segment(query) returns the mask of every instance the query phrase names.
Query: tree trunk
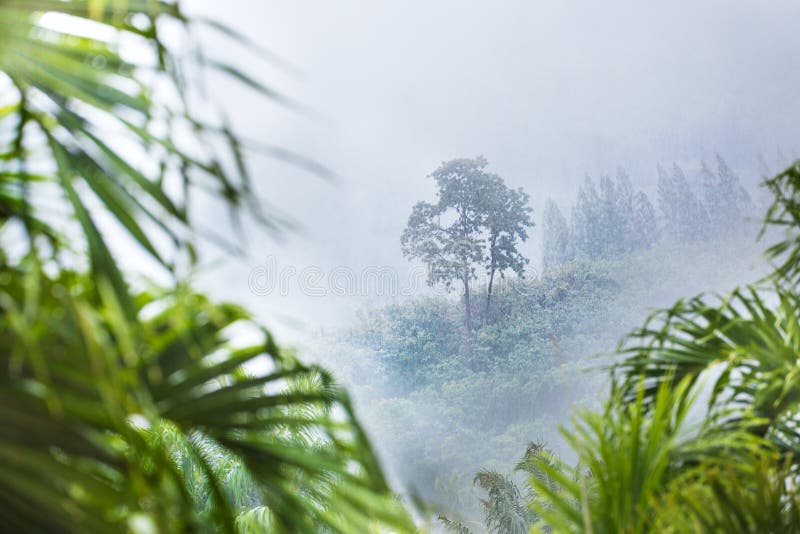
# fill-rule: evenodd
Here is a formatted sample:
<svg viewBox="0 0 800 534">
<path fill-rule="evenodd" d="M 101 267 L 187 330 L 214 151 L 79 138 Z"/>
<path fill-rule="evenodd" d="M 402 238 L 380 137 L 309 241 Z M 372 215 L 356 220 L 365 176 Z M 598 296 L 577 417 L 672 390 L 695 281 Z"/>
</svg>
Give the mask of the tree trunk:
<svg viewBox="0 0 800 534">
<path fill-rule="evenodd" d="M 485 312 L 486 320 L 488 323 L 489 312 L 492 293 L 493 281 L 495 273 L 495 269 L 493 266 L 490 271 L 490 275 L 488 285 L 487 294 L 486 307 Z"/>
<path fill-rule="evenodd" d="M 472 342 L 472 318 L 470 301 L 469 280 L 466 274 L 463 279 L 465 294 L 465 315 L 466 337 L 466 341 L 467 355 L 470 367 L 474 370 L 477 370 L 473 359 Z"/>
<path fill-rule="evenodd" d="M 488 322 L 489 316 L 489 311 L 492 293 L 493 281 L 496 269 L 495 252 L 495 248 L 497 237 L 497 235 L 493 233 L 490 244 L 490 253 L 491 257 L 490 270 L 490 274 L 487 291 L 487 297 L 485 311 L 484 323 Z"/>
</svg>

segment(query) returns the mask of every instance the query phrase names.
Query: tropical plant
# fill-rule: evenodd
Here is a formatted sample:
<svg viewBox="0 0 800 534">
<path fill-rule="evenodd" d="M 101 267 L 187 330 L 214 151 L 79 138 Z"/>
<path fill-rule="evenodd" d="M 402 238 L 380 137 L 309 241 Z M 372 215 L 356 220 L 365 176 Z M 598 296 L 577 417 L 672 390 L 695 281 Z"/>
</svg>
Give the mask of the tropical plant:
<svg viewBox="0 0 800 534">
<path fill-rule="evenodd" d="M 765 225 L 781 225 L 786 233 L 780 242 L 768 249 L 768 255 L 776 264 L 776 271 L 764 281 L 737 289 L 721 300 L 701 295 L 654 314 L 641 329 L 634 331 L 620 347 L 621 360 L 612 366 L 612 392 L 603 413 L 585 412 L 577 419 L 574 429 L 563 431 L 585 471 L 573 482 L 540 462 L 541 468 L 559 480 L 558 492 L 532 481 L 548 498 L 549 508 L 534 504 L 549 526 L 559 532 L 795 532 L 798 528 L 798 455 L 800 451 L 798 365 L 800 357 L 800 296 L 797 292 L 800 223 L 798 163 L 766 183 L 776 196 Z"/>
<path fill-rule="evenodd" d="M 783 237 L 776 243 L 768 248 L 767 255 L 775 264 L 774 280 L 783 281 L 791 287 L 796 287 L 800 281 L 800 200 L 797 195 L 800 190 L 800 162 L 796 162 L 783 172 L 764 183 L 775 198 L 767 213 L 761 236 L 771 227 L 783 232 Z"/>
<path fill-rule="evenodd" d="M 253 196 L 242 142 L 203 94 L 195 78 L 213 69 L 283 104 L 292 102 L 233 66 L 206 56 L 192 40 L 197 27 L 205 26 L 256 49 L 233 30 L 211 20 L 187 19 L 178 2 L 151 0 L 104 1 L 0 0 L 0 225 L 0 459 L 0 519 L 7 530 L 33 532 L 151 532 L 206 531 L 365 532 L 379 525 L 398 530 L 414 529 L 407 515 L 390 493 L 370 444 L 354 416 L 348 397 L 325 370 L 303 364 L 275 344 L 270 334 L 238 306 L 213 302 L 183 281 L 195 260 L 194 244 L 200 235 L 232 249 L 237 241 L 199 229 L 190 198 L 204 191 L 230 207 L 233 220 L 244 214 L 276 232 L 282 225 L 280 217 L 266 215 Z M 173 283 L 130 282 L 119 266 L 135 246 L 142 261 L 152 261 Z M 312 165 L 286 152 L 261 147 L 303 165 Z"/>
<path fill-rule="evenodd" d="M 484 524 L 479 526 L 487 532 L 499 534 L 523 534 L 529 532 L 532 527 L 541 521 L 541 515 L 532 508 L 541 504 L 541 487 L 547 488 L 547 492 L 558 494 L 563 473 L 566 467 L 557 456 L 540 442 L 529 443 L 524 454 L 515 467 L 515 473 L 523 475 L 527 478 L 522 490 L 513 476 L 503 474 L 490 470 L 482 470 L 475 474 L 473 483 L 488 494 L 485 499 L 479 499 L 484 513 Z M 440 515 L 439 519 L 449 531 L 458 534 L 469 534 L 473 531 L 466 522 L 456 520 Z"/>
</svg>

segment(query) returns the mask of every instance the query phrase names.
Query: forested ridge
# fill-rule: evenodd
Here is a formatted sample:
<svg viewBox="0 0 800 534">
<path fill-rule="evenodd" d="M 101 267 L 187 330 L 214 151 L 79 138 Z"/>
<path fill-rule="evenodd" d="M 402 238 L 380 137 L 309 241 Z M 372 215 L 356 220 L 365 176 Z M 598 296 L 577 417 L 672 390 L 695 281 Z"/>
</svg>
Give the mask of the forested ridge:
<svg viewBox="0 0 800 534">
<path fill-rule="evenodd" d="M 545 269 L 580 257 L 593 259 L 614 257 L 629 252 L 648 249 L 661 242 L 696 243 L 747 232 L 747 224 L 759 219 L 767 208 L 765 195 L 752 195 L 752 183 L 744 184 L 721 156 L 717 154 L 714 166 L 701 161 L 699 170 L 693 180 L 689 180 L 683 168 L 675 162 L 669 170 L 660 164 L 656 166 L 658 177 L 655 204 L 643 190 L 635 191 L 627 172 L 620 166 L 614 179 L 606 174 L 599 181 L 599 185 L 587 175 L 570 210 L 571 216 L 569 222 L 556 203 L 547 200 L 543 217 L 543 264 Z"/>
<path fill-rule="evenodd" d="M 576 406 L 600 406 L 606 380 L 599 367 L 610 362 L 601 355 L 614 353 L 620 338 L 656 307 L 669 305 L 679 296 L 712 289 L 723 292 L 735 286 L 744 273 L 765 272 L 757 239 L 758 189 L 747 190 L 721 157 L 715 172 L 702 164 L 702 173 L 691 185 L 678 165 L 669 176 L 659 166 L 658 199 L 654 207 L 643 191 L 635 191 L 623 170 L 615 179 L 603 178 L 598 189 L 589 177 L 580 187 L 568 221 L 554 204 L 548 201 L 540 228 L 543 233 L 545 271 L 535 278 L 510 275 L 496 285 L 491 308 L 481 297 L 488 293 L 485 279 L 472 287 L 471 315 L 473 323 L 471 356 L 465 346 L 463 296 L 432 294 L 397 300 L 391 304 L 365 309 L 354 326 L 323 339 L 317 356 L 337 367 L 359 402 L 360 409 L 400 480 L 432 500 L 474 516 L 479 511 L 470 476 L 480 468 L 509 470 L 523 443 L 544 439 L 555 451 L 565 448 L 558 429 Z M 737 211 L 727 211 L 727 219 L 708 217 L 709 207 L 722 198 L 738 198 Z"/>
</svg>

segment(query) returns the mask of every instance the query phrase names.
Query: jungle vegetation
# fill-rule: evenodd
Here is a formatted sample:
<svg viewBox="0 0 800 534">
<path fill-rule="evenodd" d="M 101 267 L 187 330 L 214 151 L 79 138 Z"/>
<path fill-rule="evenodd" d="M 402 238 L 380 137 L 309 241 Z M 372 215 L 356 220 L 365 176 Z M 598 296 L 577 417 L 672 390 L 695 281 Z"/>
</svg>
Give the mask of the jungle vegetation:
<svg viewBox="0 0 800 534">
<path fill-rule="evenodd" d="M 720 157 L 714 173 L 708 167 L 690 182 L 686 177 L 672 185 L 660 182 L 661 188 L 685 186 L 690 194 L 665 195 L 653 206 L 643 191 L 634 191 L 624 170 L 614 180 L 605 178 L 599 191 L 588 178 L 579 192 L 571 218 L 552 217 L 554 202 L 545 209 L 543 228 L 546 253 L 549 241 L 554 250 L 570 250 L 571 256 L 550 262 L 541 277 L 524 279 L 510 276 L 497 287 L 491 309 L 473 301 L 474 332 L 470 356 L 465 345 L 463 312 L 464 300 L 433 293 L 366 310 L 360 322 L 336 336 L 321 339 L 320 357 L 328 356 L 355 394 L 362 413 L 386 457 L 401 467 L 396 476 L 411 488 L 450 511 L 445 517 L 477 519 L 483 512 L 470 483 L 474 472 L 504 473 L 524 442 L 542 440 L 571 463 L 578 459 L 557 427 L 577 408 L 602 409 L 608 378 L 600 369 L 619 358 L 616 343 L 656 308 L 669 308 L 682 293 L 706 290 L 711 279 L 718 290 L 727 291 L 741 283 L 742 273 L 750 271 L 755 280 L 766 273 L 766 266 L 753 268 L 752 262 L 759 254 L 757 212 L 762 208 Z M 724 224 L 736 232 L 720 233 L 708 217 L 701 237 L 674 231 L 663 213 L 671 213 L 674 225 L 689 226 L 684 217 L 694 216 L 687 203 L 706 210 L 727 190 L 732 198 L 743 199 L 738 212 L 729 212 Z M 592 250 L 578 244 L 574 236 L 590 231 L 595 233 Z M 485 295 L 489 288 L 477 281 L 472 295 Z M 637 205 L 650 206 L 648 217 L 639 218 Z M 519 472 L 511 478 L 524 487 L 524 478 Z"/>
<path fill-rule="evenodd" d="M 239 137 L 194 80 L 208 70 L 228 76 L 281 106 L 297 106 L 270 86 L 203 51 L 190 36 L 200 26 L 254 49 L 255 44 L 214 20 L 188 19 L 178 2 L 159 0 L 0 0 L 0 463 L 0 520 L 5 529 L 21 532 L 413 532 L 420 527 L 391 488 L 348 394 L 324 367 L 302 364 L 241 306 L 218 302 L 192 288 L 190 276 L 201 240 L 235 251 L 238 244 L 198 225 L 195 198 L 201 193 L 218 200 L 231 214 L 278 232 L 284 223 L 255 199 L 247 162 L 255 144 Z M 494 273 L 519 271 L 524 261 L 515 248 L 533 226 L 526 196 L 485 171 L 485 159 L 449 161 L 439 171 L 440 199 L 414 208 L 405 245 L 409 257 L 427 258 L 418 248 L 444 211 L 471 206 L 462 237 L 475 247 L 457 257 L 447 278 L 486 296 L 486 302 L 428 296 L 376 309 L 340 338 L 322 340 L 344 381 L 353 385 L 362 415 L 377 435 L 391 434 L 394 464 L 427 495 L 474 480 L 486 498 L 475 504 L 484 525 L 445 513 L 438 525 L 460 532 L 800 532 L 798 394 L 800 340 L 800 162 L 765 182 L 771 199 L 762 233 L 771 269 L 745 286 L 733 264 L 754 241 L 742 219 L 760 208 L 721 157 L 715 167 L 704 165 L 702 190 L 692 185 L 681 168 L 659 169 L 657 203 L 633 188 L 625 173 L 584 182 L 568 220 L 552 202 L 543 215 L 546 272 L 538 279 L 494 281 Z M 739 286 L 721 296 L 705 294 L 673 300 L 670 275 L 689 291 L 710 275 Z M 464 167 L 494 194 L 454 200 L 448 192 L 472 195 L 471 189 L 449 189 L 452 166 Z M 120 249 L 152 265 L 161 275 L 157 283 L 134 271 Z M 605 374 L 583 375 L 589 354 L 609 349 Z M 172 32 L 190 44 L 180 51 L 167 46 L 164 34 Z M 531 439 L 535 439 L 511 473 L 500 471 Z M 484 464 L 476 476 L 459 481 L 456 470 Z M 472 273 L 486 269 L 491 284 L 471 286 Z M 557 437 L 556 423 L 576 406 L 578 411 Z M 293 163 L 319 169 L 307 160 L 281 151 Z M 691 253 L 692 271 L 673 268 Z M 641 326 L 648 304 L 661 306 Z"/>
<path fill-rule="evenodd" d="M 775 198 L 766 215 L 762 234 L 776 237 L 765 253 L 773 268 L 768 275 L 721 296 L 703 294 L 680 300 L 670 307 L 654 312 L 640 328 L 635 329 L 624 338 L 609 366 L 611 388 L 604 403 L 596 409 L 581 409 L 561 431 L 576 462 L 569 466 L 541 443 L 531 444 L 514 470 L 522 476 L 523 484 L 495 471 L 478 471 L 473 480 L 487 495 L 480 503 L 485 516 L 482 525 L 440 516 L 448 530 L 464 534 L 476 531 L 507 533 L 530 532 L 797 532 L 800 528 L 798 481 L 797 368 L 800 345 L 800 296 L 797 291 L 800 220 L 800 164 L 796 163 L 764 184 Z"/>
<path fill-rule="evenodd" d="M 503 277 L 508 269 L 520 276 L 529 261 L 518 249 L 519 244 L 527 239 L 529 229 L 534 226 L 527 194 L 521 189 L 510 189 L 499 175 L 485 171 L 488 163 L 482 156 L 474 159 L 463 158 L 445 162 L 430 175 L 437 184 L 437 203 L 418 202 L 413 208 L 406 228 L 401 237 L 402 254 L 411 259 L 420 259 L 426 264 L 428 272 L 427 283 L 432 286 L 441 284 L 448 290 L 452 289 L 454 281 L 459 281 L 463 290 L 465 321 L 465 347 L 470 359 L 469 364 L 475 366 L 472 356 L 473 322 L 470 288 L 482 270 L 487 274 L 485 313 L 489 312 L 495 278 L 498 274 Z"/>
<path fill-rule="evenodd" d="M 348 397 L 325 369 L 301 364 L 292 353 L 277 347 L 269 331 L 236 304 L 219 303 L 192 289 L 188 275 L 195 262 L 197 240 L 212 240 L 233 250 L 238 243 L 198 230 L 192 199 L 204 191 L 235 217 L 249 217 L 268 230 L 278 230 L 281 222 L 262 209 L 251 191 L 246 141 L 238 137 L 192 79 L 210 70 L 225 74 L 282 106 L 292 103 L 268 86 L 192 44 L 191 33 L 204 26 L 248 47 L 253 44 L 216 21 L 187 19 L 179 3 L 166 1 L 2 0 L 0 4 L 0 223 L 3 229 L 0 256 L 0 520 L 4 530 L 19 532 L 309 532 L 332 531 L 365 532 L 375 528 L 412 530 L 411 520 L 392 495 Z M 168 282 L 157 284 L 122 268 L 133 257 L 154 264 Z M 190 43 L 178 52 L 165 44 L 164 33 Z"/>
</svg>

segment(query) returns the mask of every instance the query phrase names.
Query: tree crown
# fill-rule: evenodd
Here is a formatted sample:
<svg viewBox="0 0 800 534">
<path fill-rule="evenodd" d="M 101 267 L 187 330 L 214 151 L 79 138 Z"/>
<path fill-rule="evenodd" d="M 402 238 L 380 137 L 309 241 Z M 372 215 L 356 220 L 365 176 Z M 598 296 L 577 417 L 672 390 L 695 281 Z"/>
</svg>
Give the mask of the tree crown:
<svg viewBox="0 0 800 534">
<path fill-rule="evenodd" d="M 410 259 L 420 259 L 429 266 L 428 284 L 444 283 L 448 289 L 454 280 L 470 281 L 477 276 L 477 270 L 482 267 L 488 272 L 503 272 L 510 269 L 520 274 L 528 260 L 517 249 L 518 244 L 528 239 L 528 230 L 534 226 L 531 216 L 532 210 L 528 205 L 529 195 L 522 190 L 508 188 L 500 176 L 486 171 L 488 163 L 481 155 L 473 159 L 461 158 L 445 162 L 430 175 L 438 186 L 436 203 L 420 201 L 413 208 L 407 225 L 401 237 L 401 244 L 404 255 Z"/>
</svg>

